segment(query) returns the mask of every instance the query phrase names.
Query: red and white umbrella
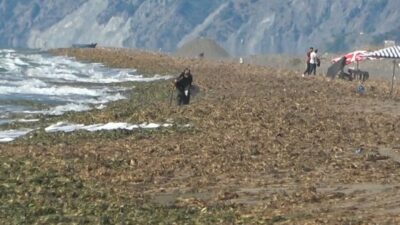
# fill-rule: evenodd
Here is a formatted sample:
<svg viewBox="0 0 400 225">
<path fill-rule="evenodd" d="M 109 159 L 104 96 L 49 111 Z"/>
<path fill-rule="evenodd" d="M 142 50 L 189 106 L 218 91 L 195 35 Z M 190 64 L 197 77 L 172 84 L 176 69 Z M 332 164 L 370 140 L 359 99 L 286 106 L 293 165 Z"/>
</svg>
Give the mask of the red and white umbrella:
<svg viewBox="0 0 400 225">
<path fill-rule="evenodd" d="M 366 56 L 368 52 L 364 50 L 360 50 L 352 52 L 351 52 L 344 55 L 340 57 L 332 59 L 332 61 L 333 63 L 338 61 L 344 57 L 346 58 L 346 62 L 345 60 L 346 65 L 350 64 L 354 62 L 357 62 L 362 61 L 371 57 L 366 57 Z"/>
</svg>

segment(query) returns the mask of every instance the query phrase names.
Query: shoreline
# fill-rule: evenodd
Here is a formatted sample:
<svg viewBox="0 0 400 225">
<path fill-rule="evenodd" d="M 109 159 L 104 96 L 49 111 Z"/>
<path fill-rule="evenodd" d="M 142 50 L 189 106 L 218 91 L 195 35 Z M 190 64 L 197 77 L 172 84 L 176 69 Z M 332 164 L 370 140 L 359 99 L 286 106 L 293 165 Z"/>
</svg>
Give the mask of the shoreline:
<svg viewBox="0 0 400 225">
<path fill-rule="evenodd" d="M 78 221 L 68 216 L 81 211 L 81 218 L 91 223 L 99 223 L 104 219 L 114 223 L 126 221 L 134 223 L 158 222 L 241 223 L 269 223 L 273 222 L 330 224 L 351 221 L 365 222 L 398 221 L 398 216 L 391 211 L 400 208 L 393 200 L 399 198 L 400 172 L 398 163 L 389 157 L 380 154 L 380 149 L 396 155 L 396 147 L 400 146 L 398 114 L 400 107 L 397 96 L 393 99 L 388 99 L 389 83 L 371 80 L 366 82 L 367 92 L 362 96 L 355 92 L 357 84 L 339 80 L 329 81 L 323 77 L 302 78 L 287 70 L 279 70 L 253 65 L 173 57 L 156 53 L 148 53 L 131 50 L 115 51 L 107 49 L 60 49 L 51 51 L 52 54 L 73 56 L 78 60 L 89 60 L 103 63 L 108 66 L 136 68 L 143 74 L 179 74 L 186 66 L 192 69 L 195 83 L 201 90 L 188 107 L 169 107 L 170 82 L 166 81 L 138 85 L 127 100 L 118 101 L 103 110 L 68 114 L 61 117 L 70 122 L 84 123 L 89 122 L 166 122 L 171 120 L 180 124 L 194 124 L 192 129 L 177 128 L 135 132 L 118 131 L 91 133 L 83 132 L 48 134 L 40 132 L 9 144 L 0 145 L 0 171 L 11 197 L 18 200 L 23 210 L 10 202 L 10 197 L 4 195 L 0 198 L 11 211 L 5 214 L 11 218 L 17 217 L 12 212 L 27 211 L 33 221 L 44 221 L 50 215 L 53 222 Z M 70 203 L 64 207 L 57 201 L 48 200 L 54 193 L 60 201 Z M 90 198 L 94 204 L 84 203 Z M 33 210 L 23 205 L 34 205 Z M 21 175 L 23 180 L 15 180 Z M 32 193 L 27 196 L 21 193 Z"/>
</svg>

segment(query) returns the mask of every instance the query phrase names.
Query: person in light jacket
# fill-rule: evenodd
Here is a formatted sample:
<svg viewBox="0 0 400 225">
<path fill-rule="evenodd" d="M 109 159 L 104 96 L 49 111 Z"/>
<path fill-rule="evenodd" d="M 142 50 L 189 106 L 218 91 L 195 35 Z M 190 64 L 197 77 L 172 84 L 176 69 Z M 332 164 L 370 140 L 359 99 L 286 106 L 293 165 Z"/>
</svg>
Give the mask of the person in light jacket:
<svg viewBox="0 0 400 225">
<path fill-rule="evenodd" d="M 310 69 L 309 74 L 317 75 L 316 74 L 317 63 L 318 64 L 319 64 L 318 51 L 318 49 L 315 49 L 310 55 Z"/>
</svg>

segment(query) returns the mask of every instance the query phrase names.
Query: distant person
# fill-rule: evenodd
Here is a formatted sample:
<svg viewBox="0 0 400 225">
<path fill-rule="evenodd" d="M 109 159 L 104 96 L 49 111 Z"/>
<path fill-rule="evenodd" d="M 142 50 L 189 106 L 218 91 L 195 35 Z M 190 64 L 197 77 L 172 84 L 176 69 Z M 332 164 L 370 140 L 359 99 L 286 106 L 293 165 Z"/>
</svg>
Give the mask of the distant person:
<svg viewBox="0 0 400 225">
<path fill-rule="evenodd" d="M 302 75 L 304 77 L 305 74 L 309 75 L 310 73 L 310 68 L 311 70 L 310 65 L 311 54 L 313 51 L 313 47 L 310 47 L 306 54 L 306 69 Z"/>
<path fill-rule="evenodd" d="M 182 73 L 181 73 L 177 79 L 175 79 L 175 83 L 174 83 L 178 93 L 177 98 L 177 104 L 180 105 L 185 105 L 189 104 L 190 100 L 190 90 L 192 85 L 193 79 L 193 77 L 190 71 L 190 69 L 186 68 L 185 69 Z"/>
<path fill-rule="evenodd" d="M 318 49 L 315 49 L 310 55 L 310 69 L 309 74 L 317 75 L 316 74 L 317 65 L 319 64 L 318 52 Z"/>
</svg>

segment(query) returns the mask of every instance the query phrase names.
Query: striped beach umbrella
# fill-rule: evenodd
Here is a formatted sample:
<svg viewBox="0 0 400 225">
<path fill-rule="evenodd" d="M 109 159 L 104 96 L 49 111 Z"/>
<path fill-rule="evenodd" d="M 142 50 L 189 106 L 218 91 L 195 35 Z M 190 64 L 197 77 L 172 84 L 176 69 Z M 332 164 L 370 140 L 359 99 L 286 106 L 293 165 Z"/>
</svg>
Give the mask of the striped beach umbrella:
<svg viewBox="0 0 400 225">
<path fill-rule="evenodd" d="M 393 71 L 392 78 L 391 89 L 390 93 L 392 96 L 393 92 L 395 77 L 396 63 L 396 59 L 400 59 L 400 46 L 393 46 L 391 47 L 390 47 L 367 53 L 365 56 L 368 57 L 382 58 L 393 59 Z"/>
<path fill-rule="evenodd" d="M 390 47 L 367 53 L 366 52 L 365 57 L 385 58 L 395 59 L 399 59 L 400 57 L 400 46 L 394 46 Z"/>
</svg>

